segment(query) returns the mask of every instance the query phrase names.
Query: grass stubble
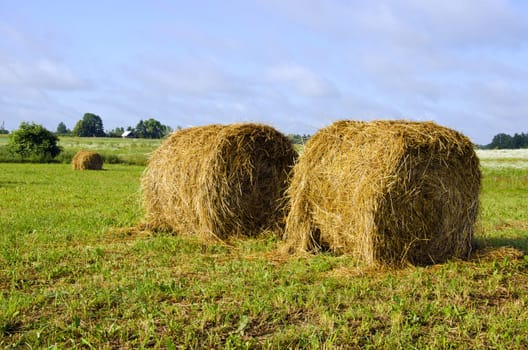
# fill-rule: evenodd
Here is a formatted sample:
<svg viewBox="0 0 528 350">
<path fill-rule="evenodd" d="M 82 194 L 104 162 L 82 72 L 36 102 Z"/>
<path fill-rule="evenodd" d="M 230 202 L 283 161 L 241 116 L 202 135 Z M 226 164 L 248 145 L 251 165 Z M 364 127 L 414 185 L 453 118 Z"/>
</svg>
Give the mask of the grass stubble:
<svg viewBox="0 0 528 350">
<path fill-rule="evenodd" d="M 138 189 L 142 167 L 109 164 L 105 172 L 73 172 L 67 164 L 32 165 L 28 164 L 0 164 L 0 347 L 9 348 L 323 348 L 427 348 L 522 349 L 528 342 L 528 259 L 518 252 L 528 252 L 528 173 L 526 169 L 483 168 L 482 209 L 475 244 L 492 252 L 478 255 L 467 261 L 451 261 L 438 265 L 378 270 L 361 266 L 349 256 L 324 254 L 287 257 L 278 253 L 280 244 L 273 235 L 234 241 L 231 246 L 204 243 L 198 239 L 122 228 L 134 226 L 143 216 Z M 506 246 L 516 249 L 491 249 Z"/>
</svg>

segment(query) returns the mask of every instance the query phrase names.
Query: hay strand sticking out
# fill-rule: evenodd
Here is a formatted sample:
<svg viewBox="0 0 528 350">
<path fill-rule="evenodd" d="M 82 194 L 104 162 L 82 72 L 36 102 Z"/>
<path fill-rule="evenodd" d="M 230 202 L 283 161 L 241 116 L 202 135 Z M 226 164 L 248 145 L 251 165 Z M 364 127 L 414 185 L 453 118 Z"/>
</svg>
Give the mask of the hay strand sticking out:
<svg viewBox="0 0 528 350">
<path fill-rule="evenodd" d="M 87 150 L 81 150 L 76 153 L 72 159 L 72 168 L 75 170 L 102 170 L 103 164 L 104 162 L 102 156 L 96 152 Z"/>
<path fill-rule="evenodd" d="M 339 121 L 317 132 L 308 142 L 294 169 L 294 173 L 288 194 L 291 204 L 284 237 L 289 250 L 314 251 L 327 249 L 335 252 L 352 254 L 367 265 L 382 264 L 397 265 L 438 263 L 450 258 L 467 258 L 471 249 L 471 242 L 478 209 L 481 176 L 478 159 L 468 138 L 457 132 L 430 122 L 386 121 L 363 122 L 351 121 Z"/>
<path fill-rule="evenodd" d="M 182 234 L 199 234 L 208 239 L 215 237 L 223 240 L 231 236 L 254 236 L 267 229 L 276 230 L 284 224 L 285 212 L 284 196 L 290 171 L 297 156 L 289 140 L 282 134 L 269 126 L 246 123 L 229 125 L 213 125 L 183 129 L 172 134 L 150 157 L 142 179 L 142 188 L 147 224 L 152 229 L 173 231 Z"/>
</svg>

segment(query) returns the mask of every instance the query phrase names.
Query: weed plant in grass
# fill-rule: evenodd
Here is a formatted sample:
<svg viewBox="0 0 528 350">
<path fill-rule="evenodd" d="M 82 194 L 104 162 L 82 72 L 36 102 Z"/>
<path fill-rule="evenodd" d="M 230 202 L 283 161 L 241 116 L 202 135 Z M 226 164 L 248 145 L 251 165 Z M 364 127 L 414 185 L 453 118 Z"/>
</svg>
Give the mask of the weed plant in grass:
<svg viewBox="0 0 528 350">
<path fill-rule="evenodd" d="M 7 348 L 250 348 L 336 348 L 523 349 L 528 342 L 528 260 L 511 257 L 450 262 L 434 266 L 381 271 L 356 267 L 350 257 L 325 254 L 289 257 L 276 253 L 279 243 L 272 236 L 235 241 L 233 246 L 216 244 L 204 245 L 197 238 L 157 234 L 122 228 L 135 225 L 141 217 L 138 189 L 142 167 L 110 165 L 103 172 L 73 172 L 67 164 L 0 164 L 0 347 Z M 526 170 L 484 169 L 481 224 L 482 231 L 477 238 L 479 244 L 512 245 L 527 251 L 526 214 Z"/>
</svg>

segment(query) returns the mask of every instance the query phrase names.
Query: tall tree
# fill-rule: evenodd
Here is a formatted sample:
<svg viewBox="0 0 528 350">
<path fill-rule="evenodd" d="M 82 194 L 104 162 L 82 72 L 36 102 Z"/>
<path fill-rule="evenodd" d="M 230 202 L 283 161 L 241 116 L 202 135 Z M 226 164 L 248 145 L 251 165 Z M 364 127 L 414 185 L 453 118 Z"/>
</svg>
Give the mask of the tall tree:
<svg viewBox="0 0 528 350">
<path fill-rule="evenodd" d="M 152 118 L 144 121 L 142 120 L 138 123 L 134 131 L 136 137 L 141 138 L 148 138 L 152 139 L 157 138 L 162 138 L 168 134 L 173 130 L 168 126 L 164 125 L 160 122 Z"/>
<path fill-rule="evenodd" d="M 493 137 L 492 142 L 484 147 L 490 149 L 511 149 L 528 148 L 528 133 L 516 133 L 512 136 L 508 134 L 503 133 L 499 133 Z"/>
<path fill-rule="evenodd" d="M 503 133 L 499 133 L 493 137 L 491 144 L 487 147 L 492 148 L 503 149 L 512 148 L 512 138 L 510 135 Z"/>
<path fill-rule="evenodd" d="M 71 133 L 71 129 L 70 131 L 63 122 L 60 122 L 57 127 L 56 132 L 57 135 L 67 135 Z"/>
<path fill-rule="evenodd" d="M 528 135 L 527 135 L 523 133 L 515 133 L 512 138 L 512 148 L 517 149 L 527 147 L 528 145 L 527 141 Z"/>
<path fill-rule="evenodd" d="M 73 134 L 76 136 L 85 137 L 101 137 L 105 136 L 102 119 L 97 115 L 90 113 L 85 113 L 82 119 L 78 121 L 73 130 Z"/>
<path fill-rule="evenodd" d="M 4 122 L 3 121 L 0 127 L 0 134 L 9 134 L 9 132 L 6 128 L 5 130 Z"/>
</svg>

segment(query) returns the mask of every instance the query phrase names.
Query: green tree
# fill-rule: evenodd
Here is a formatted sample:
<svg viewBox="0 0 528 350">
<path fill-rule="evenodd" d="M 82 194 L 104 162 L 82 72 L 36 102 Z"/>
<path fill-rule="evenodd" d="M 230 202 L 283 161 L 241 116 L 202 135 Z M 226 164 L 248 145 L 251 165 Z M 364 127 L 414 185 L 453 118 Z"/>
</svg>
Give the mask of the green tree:
<svg viewBox="0 0 528 350">
<path fill-rule="evenodd" d="M 12 132 L 9 137 L 8 148 L 11 152 L 19 155 L 23 158 L 38 161 L 50 161 L 61 152 L 61 148 L 57 145 L 58 137 L 39 124 L 23 122 L 18 129 Z"/>
<path fill-rule="evenodd" d="M 148 138 L 150 139 L 161 138 L 169 134 L 173 130 L 168 126 L 164 125 L 160 122 L 152 118 L 144 121 L 142 120 L 138 123 L 134 131 L 135 136 L 139 138 Z"/>
<path fill-rule="evenodd" d="M 62 122 L 60 122 L 57 127 L 56 132 L 57 135 L 67 135 L 71 134 L 71 130 L 67 128 L 65 124 Z"/>
<path fill-rule="evenodd" d="M 85 113 L 82 119 L 77 122 L 73 130 L 73 134 L 76 136 L 85 137 L 104 137 L 105 135 L 103 124 L 101 117 L 97 115 L 90 113 Z"/>
<path fill-rule="evenodd" d="M 4 123 L 3 121 L 2 124 L 0 127 L 0 134 L 9 134 L 9 132 L 6 128 L 5 130 Z"/>
<path fill-rule="evenodd" d="M 503 133 L 499 133 L 493 137 L 492 141 L 490 145 L 488 145 L 488 148 L 497 149 L 505 149 L 512 148 L 512 138 L 510 135 Z"/>
<path fill-rule="evenodd" d="M 491 143 L 485 146 L 485 148 L 490 149 L 511 149 L 528 148 L 528 133 L 516 133 L 512 136 L 504 133 L 501 133 L 494 136 Z"/>
<path fill-rule="evenodd" d="M 125 129 L 122 127 L 117 127 L 111 130 L 106 133 L 108 137 L 121 137 L 121 136 L 124 132 Z"/>
<path fill-rule="evenodd" d="M 512 148 L 516 149 L 523 148 L 527 147 L 528 145 L 527 138 L 528 140 L 528 135 L 524 133 L 515 133 L 512 138 Z"/>
</svg>

